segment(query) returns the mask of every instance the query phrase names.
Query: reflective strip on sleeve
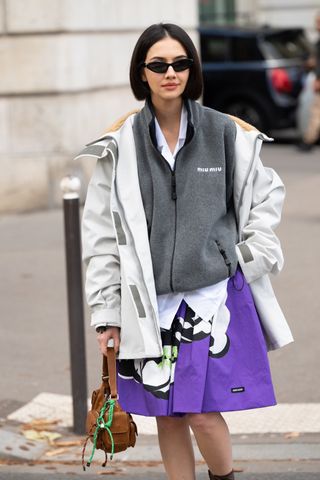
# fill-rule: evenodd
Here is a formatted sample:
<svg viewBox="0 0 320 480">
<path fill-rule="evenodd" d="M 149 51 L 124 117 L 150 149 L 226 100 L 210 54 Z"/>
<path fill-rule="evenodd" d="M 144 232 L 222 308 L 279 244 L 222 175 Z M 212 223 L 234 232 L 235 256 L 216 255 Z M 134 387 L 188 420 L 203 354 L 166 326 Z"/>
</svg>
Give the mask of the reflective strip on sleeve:
<svg viewBox="0 0 320 480">
<path fill-rule="evenodd" d="M 129 285 L 130 290 L 138 312 L 139 318 L 143 318 L 146 317 L 145 309 L 144 309 L 140 296 L 138 289 L 136 285 Z"/>
<path fill-rule="evenodd" d="M 85 155 L 94 156 L 100 158 L 105 151 L 106 149 L 106 147 L 102 145 L 90 145 L 92 146 L 88 146 L 81 151 L 78 155 L 78 157 L 81 156 L 87 156 Z"/>
<path fill-rule="evenodd" d="M 249 246 L 244 243 L 240 244 L 239 243 L 238 247 L 240 251 L 242 256 L 245 263 L 248 263 L 254 260 L 254 258 L 251 252 Z"/>
<path fill-rule="evenodd" d="M 110 141 L 108 145 L 107 149 L 110 150 L 115 157 L 117 156 L 117 146 L 114 141 Z"/>
<path fill-rule="evenodd" d="M 117 236 L 118 241 L 118 245 L 125 245 L 127 244 L 126 237 L 125 233 L 123 229 L 120 216 L 118 212 L 114 211 L 112 212 L 113 214 L 114 220 Z"/>
</svg>

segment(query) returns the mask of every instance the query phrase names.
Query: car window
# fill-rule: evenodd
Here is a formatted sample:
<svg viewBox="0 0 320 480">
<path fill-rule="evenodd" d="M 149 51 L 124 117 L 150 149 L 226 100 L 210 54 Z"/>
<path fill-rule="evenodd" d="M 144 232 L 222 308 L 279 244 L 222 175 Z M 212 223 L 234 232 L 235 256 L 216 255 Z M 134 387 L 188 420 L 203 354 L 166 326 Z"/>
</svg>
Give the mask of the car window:
<svg viewBox="0 0 320 480">
<path fill-rule="evenodd" d="M 224 37 L 214 36 L 216 37 L 203 36 L 201 39 L 201 53 L 203 62 L 223 62 L 228 60 L 229 56 L 229 40 Z"/>
<path fill-rule="evenodd" d="M 310 46 L 303 32 L 299 31 L 287 31 L 265 36 L 261 43 L 261 47 L 267 59 L 284 59 L 301 58 L 303 59 L 308 57 L 310 53 Z"/>
<path fill-rule="evenodd" d="M 257 45 L 256 38 L 245 38 L 239 37 L 232 40 L 232 60 L 237 62 L 254 61 L 262 60 L 263 56 Z"/>
</svg>

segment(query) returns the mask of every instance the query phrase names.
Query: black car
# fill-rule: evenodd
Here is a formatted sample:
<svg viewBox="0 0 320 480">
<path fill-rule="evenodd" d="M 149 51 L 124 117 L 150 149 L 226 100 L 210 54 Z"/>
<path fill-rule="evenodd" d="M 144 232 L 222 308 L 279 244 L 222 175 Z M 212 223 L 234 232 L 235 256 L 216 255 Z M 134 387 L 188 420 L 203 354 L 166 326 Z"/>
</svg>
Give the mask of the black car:
<svg viewBox="0 0 320 480">
<path fill-rule="evenodd" d="M 283 29 L 267 27 L 208 27 L 199 29 L 201 46 L 201 52 L 204 82 L 203 104 L 210 107 L 239 117 L 254 125 L 259 129 L 267 132 L 272 129 L 290 128 L 295 126 L 295 112 L 297 105 L 297 99 L 302 87 L 305 60 L 310 56 L 311 48 L 303 30 L 299 28 L 287 28 Z"/>
</svg>

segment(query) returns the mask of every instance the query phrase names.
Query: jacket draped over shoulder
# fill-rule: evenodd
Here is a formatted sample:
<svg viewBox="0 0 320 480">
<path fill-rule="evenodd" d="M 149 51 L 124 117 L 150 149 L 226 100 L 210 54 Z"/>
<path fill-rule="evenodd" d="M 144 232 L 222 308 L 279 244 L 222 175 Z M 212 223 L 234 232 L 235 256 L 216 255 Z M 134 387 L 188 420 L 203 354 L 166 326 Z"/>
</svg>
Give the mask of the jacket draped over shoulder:
<svg viewBox="0 0 320 480">
<path fill-rule="evenodd" d="M 120 359 L 148 358 L 162 356 L 162 348 L 157 307 L 157 302 L 146 220 L 139 185 L 135 146 L 132 128 L 134 113 L 128 117 L 117 131 L 108 133 L 103 137 L 88 145 L 76 158 L 90 156 L 98 160 L 89 186 L 84 209 L 82 224 L 83 257 L 87 266 L 86 285 L 87 300 L 92 312 L 91 326 L 102 324 L 121 327 Z M 293 341 L 292 334 L 274 294 L 269 277 L 269 273 L 277 274 L 283 267 L 283 259 L 280 243 L 274 231 L 279 223 L 285 192 L 283 184 L 274 170 L 264 167 L 259 156 L 262 142 L 272 140 L 244 122 L 234 119 L 236 123 L 234 189 L 234 205 L 237 218 L 239 242 L 236 247 L 239 263 L 250 286 L 269 350 L 276 349 Z"/>
</svg>

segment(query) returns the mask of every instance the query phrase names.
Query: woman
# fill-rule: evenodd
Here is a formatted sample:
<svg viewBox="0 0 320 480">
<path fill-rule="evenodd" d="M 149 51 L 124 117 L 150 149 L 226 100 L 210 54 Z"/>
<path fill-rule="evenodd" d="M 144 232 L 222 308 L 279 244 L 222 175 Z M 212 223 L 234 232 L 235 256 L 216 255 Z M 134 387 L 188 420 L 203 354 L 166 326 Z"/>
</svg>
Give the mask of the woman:
<svg viewBox="0 0 320 480">
<path fill-rule="evenodd" d="M 261 143 L 268 138 L 240 120 L 202 106 L 196 102 L 202 91 L 202 77 L 199 59 L 193 43 L 184 30 L 174 24 L 156 24 L 144 31 L 136 44 L 132 57 L 130 71 L 131 86 L 136 99 L 147 101 L 141 111 L 130 115 L 103 137 L 87 146 L 80 156 L 95 156 L 98 160 L 89 186 L 83 217 L 83 247 L 87 270 L 86 290 L 88 302 L 92 309 L 92 325 L 96 328 L 101 353 L 105 354 L 108 341 L 113 338 L 118 355 L 118 386 L 121 406 L 129 412 L 156 417 L 160 447 L 168 479 L 195 480 L 195 463 L 190 434 L 190 427 L 208 467 L 210 479 L 233 479 L 231 444 L 228 428 L 220 412 L 275 405 L 275 401 L 266 350 L 278 348 L 292 341 L 291 333 L 273 293 L 267 273 L 280 271 L 283 263 L 279 242 L 273 231 L 279 221 L 284 189 L 279 177 L 271 170 L 263 167 L 259 158 Z"/>
</svg>

